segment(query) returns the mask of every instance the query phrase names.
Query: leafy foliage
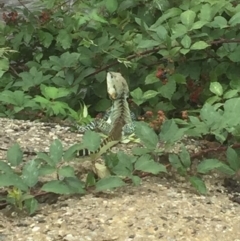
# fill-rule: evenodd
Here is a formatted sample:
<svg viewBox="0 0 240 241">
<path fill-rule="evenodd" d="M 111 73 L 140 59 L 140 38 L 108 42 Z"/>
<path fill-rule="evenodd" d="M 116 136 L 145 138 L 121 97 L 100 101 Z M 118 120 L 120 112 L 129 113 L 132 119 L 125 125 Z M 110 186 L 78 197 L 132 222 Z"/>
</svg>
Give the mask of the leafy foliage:
<svg viewBox="0 0 240 241">
<path fill-rule="evenodd" d="M 52 143 L 49 154 L 38 153 L 37 158 L 23 163 L 23 153 L 18 145 L 12 146 L 7 153 L 7 160 L 0 161 L 0 186 L 6 188 L 8 193 L 4 200 L 20 209 L 25 209 L 31 214 L 35 212 L 38 206 L 36 194 L 31 191 L 39 185 L 39 178 L 46 175 L 55 174 L 56 178 L 43 184 L 37 191 L 61 194 L 84 194 L 87 188 L 94 186 L 100 191 L 125 185 L 125 180 L 130 180 L 137 186 L 141 181 L 139 173 L 150 173 L 156 175 L 168 173 L 168 167 L 160 161 L 166 153 L 159 146 L 159 141 L 164 144 L 165 150 L 171 149 L 174 144 L 182 140 L 185 135 L 196 138 L 204 138 L 209 135 L 219 142 L 227 157 L 226 163 L 216 158 L 205 158 L 197 165 L 196 170 L 192 170 L 192 155 L 183 145 L 179 153 L 170 153 L 168 159 L 170 166 L 183 176 L 201 193 L 206 193 L 206 188 L 201 176 L 215 170 L 231 176 L 238 174 L 240 166 L 238 148 L 237 144 L 240 134 L 239 116 L 240 102 L 239 94 L 240 90 L 239 77 L 240 49 L 239 44 L 240 4 L 233 0 L 159 1 L 141 0 L 137 1 L 121 0 L 100 0 L 76 1 L 73 6 L 69 6 L 65 0 L 42 0 L 42 8 L 17 10 L 12 8 L 5 9 L 3 15 L 5 23 L 0 25 L 0 116 L 12 118 L 48 118 L 57 117 L 80 123 L 87 123 L 96 112 L 105 111 L 111 104 L 108 98 L 105 83 L 106 70 L 119 71 L 128 81 L 131 92 L 130 107 L 138 114 L 145 113 L 143 120 L 148 121 L 157 133 L 145 123 L 136 123 L 136 136 L 140 139 L 142 146 L 133 148 L 131 156 L 121 152 L 105 155 L 105 165 L 95 164 L 95 171 L 89 172 L 85 180 L 80 180 L 69 163 L 78 149 L 86 147 L 93 151 L 99 149 L 100 137 L 96 133 L 88 132 L 84 137 L 82 144 L 77 144 L 64 151 L 60 141 L 56 140 Z"/>
</svg>

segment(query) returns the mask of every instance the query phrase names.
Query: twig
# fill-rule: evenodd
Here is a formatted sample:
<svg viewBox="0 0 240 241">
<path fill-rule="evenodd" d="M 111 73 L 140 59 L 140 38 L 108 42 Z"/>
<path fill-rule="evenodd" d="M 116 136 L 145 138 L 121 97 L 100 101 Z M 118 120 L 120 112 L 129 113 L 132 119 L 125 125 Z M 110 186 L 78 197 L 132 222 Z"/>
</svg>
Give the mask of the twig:
<svg viewBox="0 0 240 241">
<path fill-rule="evenodd" d="M 228 146 L 218 146 L 220 147 L 216 147 L 205 149 L 193 154 L 190 155 L 191 159 L 197 158 L 205 155 L 212 152 L 222 152 L 227 150 L 228 148 Z M 240 147 L 240 143 L 235 143 L 237 144 L 233 144 L 231 147 L 234 149 L 239 149 Z"/>
</svg>

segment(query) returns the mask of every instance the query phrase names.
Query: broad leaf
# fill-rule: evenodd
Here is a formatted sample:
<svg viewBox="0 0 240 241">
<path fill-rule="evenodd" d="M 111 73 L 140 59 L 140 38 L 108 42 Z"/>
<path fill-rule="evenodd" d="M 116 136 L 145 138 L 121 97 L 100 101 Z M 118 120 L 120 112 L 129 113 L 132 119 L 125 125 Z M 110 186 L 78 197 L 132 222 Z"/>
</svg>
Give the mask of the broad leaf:
<svg viewBox="0 0 240 241">
<path fill-rule="evenodd" d="M 112 176 L 99 180 L 96 184 L 96 190 L 99 191 L 104 191 L 106 190 L 115 188 L 124 186 L 126 185 L 125 182 L 124 183 L 120 177 L 113 176 Z"/>
<path fill-rule="evenodd" d="M 193 176 L 189 178 L 189 180 L 193 187 L 195 187 L 199 193 L 204 195 L 207 194 L 207 189 L 205 184 L 203 180 L 197 177 Z"/>
<path fill-rule="evenodd" d="M 211 82 L 210 85 L 210 91 L 218 96 L 222 96 L 223 92 L 223 90 L 222 85 L 218 82 Z"/>
<path fill-rule="evenodd" d="M 53 141 L 50 147 L 50 149 L 49 153 L 50 157 L 54 162 L 56 164 L 60 162 L 61 161 L 62 161 L 63 152 L 63 148 L 62 144 L 60 140 L 57 139 Z"/>
<path fill-rule="evenodd" d="M 158 137 L 152 128 L 150 128 L 148 124 L 143 122 L 136 122 L 135 125 L 135 134 L 137 135 L 147 148 L 151 150 L 155 150 L 156 147 L 158 142 Z"/>
<path fill-rule="evenodd" d="M 9 163 L 13 166 L 18 166 L 21 162 L 22 164 L 23 153 L 18 144 L 14 144 L 13 146 L 8 149 L 7 154 L 7 159 Z"/>
<path fill-rule="evenodd" d="M 155 175 L 161 172 L 163 172 L 167 173 L 166 167 L 163 165 L 152 160 L 150 156 L 148 155 L 144 155 L 140 157 L 139 157 L 135 164 L 135 169 L 141 171 L 149 173 L 155 174 Z"/>
<path fill-rule="evenodd" d="M 27 187 L 33 187 L 38 182 L 39 172 L 39 168 L 37 162 L 35 160 L 31 160 L 24 165 L 22 173 L 22 180 L 25 181 L 23 182 L 29 186 Z"/>
</svg>

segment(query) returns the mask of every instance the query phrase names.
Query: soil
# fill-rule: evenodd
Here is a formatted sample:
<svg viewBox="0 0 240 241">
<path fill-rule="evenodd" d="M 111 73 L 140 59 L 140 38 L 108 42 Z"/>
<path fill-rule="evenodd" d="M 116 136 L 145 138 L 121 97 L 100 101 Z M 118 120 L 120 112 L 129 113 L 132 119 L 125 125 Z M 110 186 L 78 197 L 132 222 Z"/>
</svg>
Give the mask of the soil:
<svg viewBox="0 0 240 241">
<path fill-rule="evenodd" d="M 134 186 L 130 184 L 112 191 L 99 193 L 91 192 L 84 196 L 60 196 L 53 203 L 47 202 L 41 203 L 38 212 L 31 217 L 22 215 L 6 208 L 0 210 L 0 241 L 10 240 L 27 241 L 61 241 L 114 241 L 146 241 L 151 240 L 178 241 L 182 240 L 187 241 L 240 241 L 240 207 L 238 203 L 229 200 L 229 195 L 222 186 L 224 178 L 216 174 L 204 178 L 209 191 L 205 197 L 196 193 L 195 189 L 191 187 L 189 183 L 177 176 L 148 176 L 143 178 L 141 186 Z M 7 148 L 17 141 L 24 149 L 38 151 L 43 150 L 47 151 L 52 140 L 60 138 L 65 147 L 80 141 L 82 135 L 71 132 L 68 128 L 57 126 L 46 126 L 41 123 L 3 119 L 0 122 L 1 149 Z M 1 150 L 0 159 L 5 159 L 7 151 Z M 125 143 L 125 148 L 130 147 Z"/>
</svg>

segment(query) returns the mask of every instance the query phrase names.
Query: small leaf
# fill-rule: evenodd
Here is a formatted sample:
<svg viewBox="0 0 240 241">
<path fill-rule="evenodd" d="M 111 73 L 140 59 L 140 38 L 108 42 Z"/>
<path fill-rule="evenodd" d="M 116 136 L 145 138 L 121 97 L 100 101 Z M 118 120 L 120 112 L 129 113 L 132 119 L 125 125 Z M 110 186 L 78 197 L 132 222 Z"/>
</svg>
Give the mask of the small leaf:
<svg viewBox="0 0 240 241">
<path fill-rule="evenodd" d="M 88 172 L 85 184 L 86 187 L 90 187 L 95 185 L 96 183 L 95 174 L 92 172 Z"/>
<path fill-rule="evenodd" d="M 49 165 L 45 165 L 39 168 L 39 176 L 43 176 L 52 174 L 57 171 L 55 167 Z"/>
<path fill-rule="evenodd" d="M 193 24 L 196 17 L 196 13 L 195 12 L 191 10 L 188 10 L 182 13 L 181 14 L 180 16 L 181 22 L 189 28 L 191 28 L 192 24 Z"/>
<path fill-rule="evenodd" d="M 222 96 L 223 92 L 223 90 L 222 85 L 218 82 L 211 82 L 210 85 L 210 91 L 218 96 Z"/>
<path fill-rule="evenodd" d="M 228 148 L 226 153 L 227 155 L 227 160 L 230 166 L 234 171 L 238 171 L 240 168 L 240 158 L 237 153 L 233 148 L 229 147 Z"/>
<path fill-rule="evenodd" d="M 210 45 L 203 41 L 200 41 L 196 42 L 192 45 L 190 49 L 195 50 L 199 50 L 204 49 L 210 46 Z"/>
<path fill-rule="evenodd" d="M 84 147 L 93 152 L 97 150 L 99 148 L 101 141 L 100 135 L 99 134 L 89 130 L 87 130 L 84 135 L 83 138 L 82 145 L 83 143 Z"/>
<path fill-rule="evenodd" d="M 68 181 L 65 181 L 65 179 L 61 181 L 57 180 L 50 181 L 44 184 L 41 190 L 58 194 L 66 194 L 64 195 L 79 193 L 84 193 L 84 191 L 82 188 L 82 184 L 77 178 L 75 179 L 71 178 L 73 179 L 68 178 Z M 71 180 L 73 181 L 70 181 Z"/>
<path fill-rule="evenodd" d="M 155 150 L 156 147 L 158 142 L 158 137 L 152 128 L 150 128 L 148 124 L 143 122 L 136 122 L 135 125 L 135 132 L 136 136 L 140 138 L 140 139 L 148 149 L 153 150 Z"/>
<path fill-rule="evenodd" d="M 190 37 L 187 35 L 185 35 L 181 41 L 181 43 L 183 46 L 183 47 L 187 49 L 190 48 L 191 44 L 191 42 L 192 42 Z"/>
<path fill-rule="evenodd" d="M 152 98 L 159 94 L 157 91 L 151 90 L 147 90 L 149 91 L 144 92 L 143 97 L 143 99 L 147 100 Z"/>
<path fill-rule="evenodd" d="M 161 172 L 163 172 L 167 173 L 166 167 L 165 166 L 161 164 L 156 162 L 150 158 L 150 155 L 144 155 L 140 157 L 139 157 L 135 164 L 135 170 L 137 170 L 149 173 L 155 174 L 155 175 Z"/>
<path fill-rule="evenodd" d="M 145 154 L 150 153 L 148 152 L 152 152 L 147 148 L 139 147 L 134 147 L 132 150 L 132 154 L 135 155 L 139 156 Z"/>
<path fill-rule="evenodd" d="M 10 164 L 9 166 L 6 162 L 2 161 L 0 161 L 0 170 L 4 173 L 9 174 L 13 174 L 14 173 L 11 167 L 10 168 Z"/>
<path fill-rule="evenodd" d="M 133 183 L 135 186 L 139 186 L 141 183 L 141 178 L 137 176 L 132 176 L 131 179 Z"/>
<path fill-rule="evenodd" d="M 17 174 L 1 174 L 0 177 L 0 187 L 5 187 L 14 186 L 19 189 L 23 191 L 27 191 L 28 189 L 28 187 L 23 181 Z"/>
<path fill-rule="evenodd" d="M 63 147 L 62 144 L 60 140 L 57 139 L 53 141 L 50 147 L 50 149 L 49 153 L 50 157 L 56 165 L 58 163 L 62 160 L 63 151 Z"/>
<path fill-rule="evenodd" d="M 37 156 L 40 160 L 44 161 L 51 166 L 56 166 L 56 164 L 46 153 L 40 152 L 38 154 L 37 152 Z"/>
<path fill-rule="evenodd" d="M 39 174 L 38 165 L 36 161 L 35 160 L 31 160 L 24 165 L 22 173 L 22 180 L 25 181 L 23 182 L 29 186 L 27 187 L 33 187 L 38 182 L 38 178 Z"/>
<path fill-rule="evenodd" d="M 173 143 L 181 139 L 187 130 L 189 128 L 178 128 L 178 127 L 174 120 L 167 120 L 162 124 L 161 129 L 161 131 L 159 137 L 160 135 L 160 140 L 170 143 Z"/>
<path fill-rule="evenodd" d="M 112 176 L 99 180 L 96 184 L 96 190 L 99 191 L 103 191 L 109 189 L 111 189 L 124 186 L 126 185 L 125 182 L 124 183 L 120 177 L 113 176 Z"/>
<path fill-rule="evenodd" d="M 136 160 L 136 157 L 131 156 L 126 154 L 122 151 L 121 151 L 117 153 L 118 161 L 117 165 L 114 166 L 111 170 L 113 173 L 119 176 L 122 176 L 127 177 L 131 176 L 133 169 L 133 164 Z"/>
<path fill-rule="evenodd" d="M 230 90 L 226 92 L 223 96 L 224 99 L 230 99 L 237 96 L 237 95 L 239 91 L 236 89 L 232 90 Z"/>
<path fill-rule="evenodd" d="M 17 144 L 15 144 L 9 148 L 7 152 L 7 159 L 9 163 L 13 166 L 18 166 L 21 162 L 22 164 L 23 153 L 19 145 Z"/>
<path fill-rule="evenodd" d="M 181 169 L 184 170 L 184 168 L 179 158 L 176 154 L 171 154 L 173 153 L 169 154 L 169 161 L 173 167 L 177 170 Z"/>
<path fill-rule="evenodd" d="M 161 86 L 158 90 L 159 92 L 163 97 L 169 99 L 170 101 L 173 95 L 176 90 L 176 83 L 174 77 L 171 76 L 168 80 L 168 81 L 165 85 Z"/>
<path fill-rule="evenodd" d="M 232 17 L 229 21 L 230 26 L 234 26 L 240 23 L 240 12 L 238 11 L 239 12 L 235 12 L 237 13 L 233 16 Z"/>
<path fill-rule="evenodd" d="M 27 210 L 28 214 L 31 215 L 36 212 L 36 209 L 37 211 L 39 204 L 38 206 L 38 201 L 34 198 L 30 198 L 24 201 L 24 206 Z"/>
<path fill-rule="evenodd" d="M 158 78 L 157 78 L 155 73 L 150 73 L 152 74 L 147 75 L 145 79 L 145 84 L 152 84 L 160 81 L 159 80 Z"/>
<path fill-rule="evenodd" d="M 186 148 L 187 147 L 183 146 L 181 148 L 181 152 L 179 154 L 181 161 L 185 168 L 190 168 L 191 164 L 191 161 L 189 153 Z"/>
<path fill-rule="evenodd" d="M 197 167 L 197 171 L 200 173 L 205 174 L 208 172 L 218 168 L 222 166 L 222 162 L 221 162 L 217 159 L 206 159 L 200 163 Z"/>
<path fill-rule="evenodd" d="M 189 178 L 189 180 L 193 187 L 195 187 L 199 193 L 204 195 L 207 194 L 207 189 L 205 184 L 200 178 L 193 176 Z"/>
<path fill-rule="evenodd" d="M 74 168 L 70 166 L 65 166 L 61 167 L 58 171 L 58 175 L 61 177 L 75 177 L 75 175 Z"/>
<path fill-rule="evenodd" d="M 116 0 L 105 0 L 105 5 L 107 9 L 110 13 L 112 13 L 116 11 L 118 7 L 118 1 Z"/>
</svg>

